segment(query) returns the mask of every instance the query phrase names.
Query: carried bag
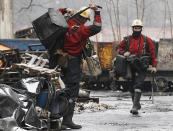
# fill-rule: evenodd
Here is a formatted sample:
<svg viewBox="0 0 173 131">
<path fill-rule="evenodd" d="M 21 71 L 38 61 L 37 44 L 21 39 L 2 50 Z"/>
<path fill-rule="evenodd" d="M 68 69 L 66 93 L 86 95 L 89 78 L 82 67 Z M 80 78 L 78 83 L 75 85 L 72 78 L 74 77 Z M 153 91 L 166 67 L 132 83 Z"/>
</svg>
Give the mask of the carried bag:
<svg viewBox="0 0 173 131">
<path fill-rule="evenodd" d="M 148 43 L 147 36 L 144 36 L 144 45 L 142 54 L 143 56 L 141 57 L 146 56 L 151 58 L 149 58 L 150 60 L 149 65 L 153 64 L 152 63 L 152 60 L 149 52 L 147 52 L 148 47 L 149 49 L 148 45 L 149 47 Z M 158 50 L 159 46 L 158 42 L 157 42 L 153 40 L 152 39 L 152 43 L 154 44 L 155 55 L 157 59 L 158 56 Z M 125 50 L 128 51 L 129 51 L 130 44 L 131 36 L 127 36 L 125 37 L 124 38 L 125 42 L 126 41 L 127 46 Z"/>
<path fill-rule="evenodd" d="M 135 55 L 131 55 L 127 57 L 127 61 L 130 65 L 132 67 L 139 71 L 142 70 L 147 70 L 148 66 L 149 68 L 150 62 L 151 57 L 147 55 L 143 55 L 139 57 L 140 56 Z"/>
<path fill-rule="evenodd" d="M 58 49 L 62 49 L 63 48 L 64 40 L 64 35 L 68 30 L 69 27 L 63 15 L 58 11 L 52 8 L 49 8 L 47 13 L 44 14 L 32 22 L 32 24 L 37 35 L 41 42 L 45 47 L 48 51 L 53 52 L 54 52 Z"/>
<path fill-rule="evenodd" d="M 135 69 L 139 71 L 141 70 L 141 66 L 140 57 L 134 54 L 133 54 L 129 56 L 128 55 L 127 60 L 128 64 Z"/>
<path fill-rule="evenodd" d="M 114 63 L 115 69 L 115 73 L 117 77 L 126 76 L 127 70 L 127 60 L 125 56 L 121 55 L 117 55 L 116 58 L 115 62 Z"/>
<path fill-rule="evenodd" d="M 94 47 L 91 42 L 90 39 L 87 39 L 87 41 L 85 47 L 83 47 L 83 52 L 82 52 L 84 60 L 86 56 L 91 57 L 93 54 L 94 56 L 95 51 L 94 53 Z M 84 51 L 85 51 L 85 52 L 84 53 Z"/>
<path fill-rule="evenodd" d="M 134 55 L 136 54 L 130 55 L 127 59 L 127 60 L 133 68 L 134 68 L 139 71 L 142 70 L 147 70 L 147 69 L 151 63 L 151 57 L 149 53 L 147 51 L 148 46 L 147 42 L 147 38 L 148 37 L 144 36 L 144 43 L 142 55 L 140 56 Z M 138 53 L 139 53 L 141 42 L 141 37 L 140 37 L 138 45 Z M 129 46 L 129 39 L 128 41 L 128 48 Z"/>
<path fill-rule="evenodd" d="M 91 75 L 93 76 L 97 76 L 101 74 L 102 72 L 102 71 L 99 59 L 97 55 L 94 55 L 90 57 L 86 57 L 86 61 Z"/>
<path fill-rule="evenodd" d="M 147 67 L 148 69 L 151 62 L 151 57 L 146 55 L 142 56 L 140 58 L 140 66 L 142 70 L 147 70 Z"/>
<path fill-rule="evenodd" d="M 92 76 L 97 76 L 101 74 L 102 72 L 102 70 L 100 62 L 98 56 L 96 54 L 92 55 L 94 51 L 94 49 L 92 45 L 90 40 L 88 38 L 86 45 L 83 49 L 83 58 L 86 60 L 89 71 Z"/>
</svg>

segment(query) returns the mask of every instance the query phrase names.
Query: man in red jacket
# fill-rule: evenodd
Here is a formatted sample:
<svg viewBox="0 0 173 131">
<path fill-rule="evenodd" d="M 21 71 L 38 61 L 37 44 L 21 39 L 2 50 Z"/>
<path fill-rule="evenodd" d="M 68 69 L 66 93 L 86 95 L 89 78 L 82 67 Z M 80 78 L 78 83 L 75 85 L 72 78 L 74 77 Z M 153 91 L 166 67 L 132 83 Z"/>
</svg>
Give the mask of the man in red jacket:
<svg viewBox="0 0 173 131">
<path fill-rule="evenodd" d="M 142 28 L 143 26 L 141 20 L 138 19 L 134 20 L 132 24 L 132 29 L 133 33 L 130 37 L 129 35 L 129 45 L 125 39 L 120 42 L 119 47 L 119 54 L 127 57 L 131 55 L 135 55 L 139 56 L 143 55 L 143 52 L 147 51 L 150 55 L 152 60 L 152 67 L 151 72 L 155 72 L 154 73 L 157 71 L 156 68 L 157 64 L 156 60 L 154 44 L 150 38 L 145 36 L 141 34 Z M 132 98 L 133 106 L 130 112 L 130 113 L 134 114 L 138 114 L 138 111 L 141 107 L 140 103 L 141 93 L 141 89 L 144 83 L 145 78 L 147 69 L 141 70 L 137 69 L 133 66 L 131 67 L 132 75 L 132 89 L 130 89 L 131 94 Z M 145 38 L 146 40 L 146 47 L 148 48 L 144 48 L 145 46 Z"/>
<path fill-rule="evenodd" d="M 67 67 L 63 69 L 65 80 L 66 88 L 69 89 L 70 98 L 69 102 L 70 104 L 68 113 L 64 116 L 63 117 L 62 126 L 63 130 L 64 128 L 79 129 L 83 127 L 81 125 L 73 124 L 72 118 L 74 113 L 75 101 L 78 95 L 79 90 L 79 86 L 81 70 L 81 61 L 82 51 L 86 44 L 87 39 L 91 36 L 95 35 L 101 31 L 101 21 L 100 12 L 98 8 L 95 4 L 91 4 L 89 5 L 90 9 L 88 9 L 79 15 L 71 19 L 66 19 L 69 26 L 69 30 L 68 31 L 65 35 L 64 48 L 64 52 L 68 53 L 70 57 Z M 95 14 L 94 16 L 94 20 L 92 25 L 87 26 L 83 25 L 88 21 L 86 20 L 90 20 L 91 10 L 92 9 L 93 10 Z M 75 12 L 71 9 L 67 8 L 60 8 L 59 10 L 63 15 L 67 13 L 69 14 L 73 14 Z M 86 8 L 87 7 L 81 7 L 78 12 Z"/>
</svg>

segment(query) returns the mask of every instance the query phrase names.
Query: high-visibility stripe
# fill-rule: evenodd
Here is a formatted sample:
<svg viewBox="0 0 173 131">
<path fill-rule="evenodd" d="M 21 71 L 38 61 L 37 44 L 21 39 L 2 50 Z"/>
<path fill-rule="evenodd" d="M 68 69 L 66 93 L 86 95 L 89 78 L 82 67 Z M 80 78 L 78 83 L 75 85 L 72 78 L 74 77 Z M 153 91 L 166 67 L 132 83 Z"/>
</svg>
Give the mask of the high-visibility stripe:
<svg viewBox="0 0 173 131">
<path fill-rule="evenodd" d="M 135 89 L 135 92 L 142 92 L 141 89 Z"/>
<path fill-rule="evenodd" d="M 94 21 L 93 24 L 94 25 L 99 26 L 103 25 L 102 24 Z"/>
</svg>

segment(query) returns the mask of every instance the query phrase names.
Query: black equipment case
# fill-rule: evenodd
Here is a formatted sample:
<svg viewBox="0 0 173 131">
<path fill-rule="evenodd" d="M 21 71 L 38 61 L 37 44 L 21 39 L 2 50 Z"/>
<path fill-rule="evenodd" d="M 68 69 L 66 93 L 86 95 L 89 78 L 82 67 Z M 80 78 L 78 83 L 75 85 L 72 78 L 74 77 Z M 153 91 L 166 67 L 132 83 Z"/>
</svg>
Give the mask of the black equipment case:
<svg viewBox="0 0 173 131">
<path fill-rule="evenodd" d="M 32 22 L 32 24 L 34 28 L 37 35 L 41 42 L 49 52 L 54 52 L 58 49 L 62 49 L 63 47 L 64 35 L 68 30 L 68 25 L 63 15 L 59 11 L 52 9 L 54 8 L 49 8 L 47 13 L 44 14 Z"/>
<path fill-rule="evenodd" d="M 121 55 L 117 55 L 116 58 L 114 65 L 115 65 L 115 73 L 117 77 L 124 76 L 126 75 L 127 71 L 127 61 L 125 56 Z"/>
</svg>

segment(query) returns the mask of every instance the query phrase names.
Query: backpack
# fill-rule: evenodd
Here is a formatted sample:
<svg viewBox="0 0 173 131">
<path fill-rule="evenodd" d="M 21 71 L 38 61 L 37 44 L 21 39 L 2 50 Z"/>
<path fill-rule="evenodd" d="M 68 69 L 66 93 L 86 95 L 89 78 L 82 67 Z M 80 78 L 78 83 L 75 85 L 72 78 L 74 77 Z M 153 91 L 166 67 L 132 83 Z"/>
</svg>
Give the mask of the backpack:
<svg viewBox="0 0 173 131">
<path fill-rule="evenodd" d="M 125 56 L 121 55 L 118 55 L 117 54 L 116 59 L 114 62 L 114 69 L 116 76 L 116 77 L 123 76 L 123 77 L 126 76 L 127 72 L 127 61 Z"/>
</svg>

